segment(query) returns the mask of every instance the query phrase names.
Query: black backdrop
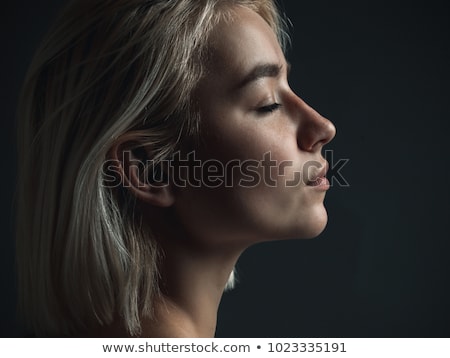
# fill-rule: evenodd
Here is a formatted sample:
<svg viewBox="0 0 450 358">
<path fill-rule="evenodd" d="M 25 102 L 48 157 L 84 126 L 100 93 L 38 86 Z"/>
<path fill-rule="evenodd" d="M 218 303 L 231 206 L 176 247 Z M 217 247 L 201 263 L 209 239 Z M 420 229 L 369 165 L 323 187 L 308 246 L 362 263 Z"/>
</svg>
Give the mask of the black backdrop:
<svg viewBox="0 0 450 358">
<path fill-rule="evenodd" d="M 447 142 L 450 126 L 450 36 L 450 13 L 444 1 L 406 2 L 316 0 L 312 1 L 284 0 L 284 9 L 294 25 L 291 31 L 293 43 L 287 57 L 292 64 L 291 85 L 306 101 L 334 122 L 337 128 L 337 136 L 328 147 L 333 150 L 333 160 L 350 159 L 341 171 L 350 186 L 342 187 L 335 182 L 326 199 L 329 216 L 328 226 L 319 238 L 306 241 L 295 240 L 257 245 L 243 254 L 237 266 L 239 281 L 237 288 L 224 295 L 218 318 L 217 337 L 450 337 L 450 305 L 449 164 Z M 18 335 L 14 318 L 15 298 L 13 265 L 12 206 L 15 164 L 14 145 L 14 113 L 18 90 L 33 51 L 63 0 L 16 1 L 2 10 L 2 120 L 1 251 L 0 337 Z"/>
</svg>

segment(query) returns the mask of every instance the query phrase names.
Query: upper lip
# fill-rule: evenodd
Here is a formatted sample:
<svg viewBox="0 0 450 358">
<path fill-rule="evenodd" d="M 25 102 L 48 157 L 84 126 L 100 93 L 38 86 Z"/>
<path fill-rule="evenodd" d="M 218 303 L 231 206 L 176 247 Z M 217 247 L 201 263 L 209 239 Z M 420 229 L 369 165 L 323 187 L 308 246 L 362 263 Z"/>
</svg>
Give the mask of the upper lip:
<svg viewBox="0 0 450 358">
<path fill-rule="evenodd" d="M 329 166 L 328 162 L 326 160 L 324 164 L 321 168 L 318 172 L 318 173 L 313 176 L 311 180 L 308 180 L 307 185 L 309 185 L 317 181 L 318 179 L 326 176 Z"/>
</svg>

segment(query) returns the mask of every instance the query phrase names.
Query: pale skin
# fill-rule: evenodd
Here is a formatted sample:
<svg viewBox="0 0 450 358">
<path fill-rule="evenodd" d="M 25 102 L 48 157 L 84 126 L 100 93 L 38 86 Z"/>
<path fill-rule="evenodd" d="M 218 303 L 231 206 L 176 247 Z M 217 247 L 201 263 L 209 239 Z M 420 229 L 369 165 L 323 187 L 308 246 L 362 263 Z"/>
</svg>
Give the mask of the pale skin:
<svg viewBox="0 0 450 358">
<path fill-rule="evenodd" d="M 160 237 L 159 243 L 165 253 L 161 269 L 161 296 L 155 303 L 155 319 L 142 319 L 142 337 L 214 337 L 218 307 L 227 280 L 241 253 L 251 245 L 263 241 L 293 238 L 310 238 L 319 235 L 327 223 L 327 215 L 323 202 L 327 188 L 308 185 L 307 178 L 294 187 L 287 187 L 284 181 L 296 171 L 301 171 L 308 162 L 316 163 L 313 179 L 326 169 L 326 162 L 321 154 L 322 147 L 334 137 L 335 131 L 333 124 L 310 107 L 290 89 L 287 80 L 288 65 L 273 30 L 258 14 L 245 8 L 238 7 L 232 21 L 219 23 L 213 33 L 211 40 L 212 59 L 209 65 L 209 71 L 200 84 L 197 92 L 202 120 L 201 126 L 202 144 L 197 150 L 197 156 L 203 160 L 214 158 L 224 163 L 231 160 L 261 159 L 269 151 L 276 162 L 289 161 L 293 164 L 286 168 L 283 176 L 272 173 L 278 185 L 269 187 L 261 183 L 251 188 L 236 186 L 229 188 L 179 188 L 172 185 L 161 187 L 134 185 L 130 187 Z M 127 336 L 123 325 L 117 322 L 98 333 L 104 336 Z M 131 184 L 138 184 L 138 176 L 128 172 L 127 179 Z M 118 144 L 116 156 L 121 157 Z"/>
</svg>

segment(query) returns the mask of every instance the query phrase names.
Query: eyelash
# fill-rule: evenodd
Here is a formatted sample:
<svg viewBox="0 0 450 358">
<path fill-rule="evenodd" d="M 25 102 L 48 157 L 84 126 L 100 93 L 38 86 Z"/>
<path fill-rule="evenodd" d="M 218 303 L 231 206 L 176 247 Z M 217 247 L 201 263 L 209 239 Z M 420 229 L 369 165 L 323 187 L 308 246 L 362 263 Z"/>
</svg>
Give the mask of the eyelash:
<svg viewBox="0 0 450 358">
<path fill-rule="evenodd" d="M 282 107 L 282 105 L 278 103 L 273 103 L 273 104 L 261 107 L 257 109 L 257 112 L 261 114 L 269 114 L 274 112 L 278 110 Z"/>
</svg>

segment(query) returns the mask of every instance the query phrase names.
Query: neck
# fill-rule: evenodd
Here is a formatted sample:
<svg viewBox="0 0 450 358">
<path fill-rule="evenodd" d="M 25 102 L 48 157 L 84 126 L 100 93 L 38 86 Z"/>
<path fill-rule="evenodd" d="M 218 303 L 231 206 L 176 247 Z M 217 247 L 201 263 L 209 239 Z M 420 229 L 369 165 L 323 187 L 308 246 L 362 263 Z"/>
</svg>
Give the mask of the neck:
<svg viewBox="0 0 450 358">
<path fill-rule="evenodd" d="M 226 253 L 222 250 L 218 250 L 193 248 L 177 241 L 164 246 L 164 256 L 160 274 L 164 279 L 161 284 L 161 294 L 155 303 L 155 315 L 153 319 L 143 323 L 142 335 L 149 337 L 213 337 L 215 333 L 218 307 L 226 284 L 241 252 L 237 250 Z"/>
<path fill-rule="evenodd" d="M 158 242 L 162 250 L 161 260 L 159 264 L 160 274 L 160 294 L 154 299 L 153 314 L 151 318 L 141 317 L 141 337 L 187 337 L 191 338 L 204 337 L 213 337 L 216 329 L 218 307 L 225 287 L 237 261 L 240 255 L 248 245 L 242 244 L 246 240 L 235 240 L 231 242 L 227 240 L 219 240 L 195 239 L 184 231 L 179 229 L 179 225 L 169 225 L 164 217 L 155 216 L 154 227 L 161 230 Z M 98 336 L 121 337 L 129 336 L 122 322 L 118 319 L 114 323 L 94 333 Z M 207 242 L 216 242 L 208 247 Z M 229 242 L 220 246 L 220 242 Z M 158 223 L 167 224 L 159 227 Z"/>
</svg>

